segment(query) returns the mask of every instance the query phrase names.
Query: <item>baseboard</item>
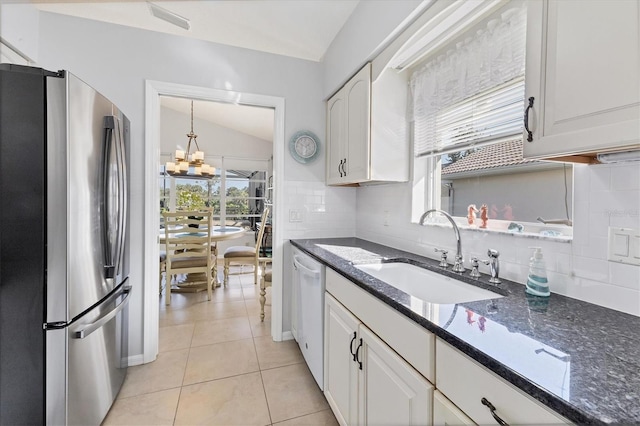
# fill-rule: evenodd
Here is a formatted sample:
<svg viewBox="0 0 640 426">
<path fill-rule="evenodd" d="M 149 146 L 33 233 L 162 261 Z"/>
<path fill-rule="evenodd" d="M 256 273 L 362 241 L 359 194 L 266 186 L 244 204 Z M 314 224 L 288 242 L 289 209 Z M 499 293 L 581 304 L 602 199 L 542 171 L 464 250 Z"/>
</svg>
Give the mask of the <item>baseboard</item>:
<svg viewBox="0 0 640 426">
<path fill-rule="evenodd" d="M 282 340 L 284 341 L 288 340 L 292 340 L 294 339 L 293 335 L 291 331 L 287 331 L 282 333 Z"/>
<path fill-rule="evenodd" d="M 127 358 L 128 362 L 128 366 L 132 366 L 141 365 L 144 363 L 144 358 L 142 354 L 138 354 L 140 355 L 136 355 L 130 356 Z"/>
</svg>

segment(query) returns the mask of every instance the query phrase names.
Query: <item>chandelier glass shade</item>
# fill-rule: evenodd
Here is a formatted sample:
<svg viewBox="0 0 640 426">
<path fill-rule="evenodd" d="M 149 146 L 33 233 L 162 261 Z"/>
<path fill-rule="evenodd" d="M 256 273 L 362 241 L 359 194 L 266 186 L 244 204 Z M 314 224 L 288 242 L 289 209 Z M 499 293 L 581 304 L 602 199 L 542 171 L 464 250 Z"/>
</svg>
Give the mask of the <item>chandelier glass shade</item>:
<svg viewBox="0 0 640 426">
<path fill-rule="evenodd" d="M 174 161 L 165 163 L 165 169 L 168 174 L 174 176 L 183 176 L 187 175 L 196 176 L 213 176 L 215 172 L 215 167 L 209 165 L 204 162 L 204 152 L 200 150 L 197 141 L 197 136 L 193 130 L 193 101 L 191 101 L 191 131 L 185 135 L 189 138 L 186 150 L 177 149 L 174 154 Z"/>
</svg>

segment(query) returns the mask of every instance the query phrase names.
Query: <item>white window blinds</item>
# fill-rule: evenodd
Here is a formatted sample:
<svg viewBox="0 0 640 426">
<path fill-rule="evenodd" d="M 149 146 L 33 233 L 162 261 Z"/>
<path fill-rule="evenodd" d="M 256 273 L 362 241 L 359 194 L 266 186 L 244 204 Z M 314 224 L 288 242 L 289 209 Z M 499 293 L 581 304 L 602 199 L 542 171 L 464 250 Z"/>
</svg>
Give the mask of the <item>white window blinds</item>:
<svg viewBox="0 0 640 426">
<path fill-rule="evenodd" d="M 414 151 L 416 156 L 422 156 L 457 151 L 473 146 L 479 146 L 500 141 L 522 132 L 522 116 L 524 105 L 524 74 L 526 10 L 523 6 L 505 11 L 498 18 L 489 20 L 485 28 L 457 43 L 446 53 L 427 63 L 414 72 L 410 80 L 411 101 L 410 110 L 414 126 Z"/>
</svg>

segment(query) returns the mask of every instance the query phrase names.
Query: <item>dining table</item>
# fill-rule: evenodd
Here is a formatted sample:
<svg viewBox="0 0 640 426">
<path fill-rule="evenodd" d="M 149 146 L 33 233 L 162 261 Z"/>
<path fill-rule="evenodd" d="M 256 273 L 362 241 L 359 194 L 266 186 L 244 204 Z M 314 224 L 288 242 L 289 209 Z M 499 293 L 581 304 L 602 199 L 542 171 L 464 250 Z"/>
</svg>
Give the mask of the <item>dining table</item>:
<svg viewBox="0 0 640 426">
<path fill-rule="evenodd" d="M 242 237 L 246 231 L 246 229 L 242 227 L 220 226 L 216 226 L 211 229 L 210 240 L 212 242 L 216 242 L 234 239 Z M 198 231 L 194 228 L 185 232 L 173 234 L 178 238 L 182 236 L 186 237 L 191 236 L 203 236 L 206 234 Z M 159 234 L 159 244 L 165 244 L 165 231 L 162 227 Z"/>
<path fill-rule="evenodd" d="M 245 234 L 246 229 L 242 227 L 222 226 L 216 226 L 211 229 L 210 238 L 210 242 L 213 243 L 240 238 Z M 206 232 L 198 232 L 198 230 L 194 228 L 190 228 L 184 232 L 176 233 L 172 236 L 178 238 L 182 237 L 205 236 Z M 159 234 L 159 243 L 164 246 L 166 234 L 164 228 L 161 228 Z M 189 288 L 189 279 L 183 283 L 178 285 L 178 287 L 182 287 Z M 214 277 L 214 282 L 216 287 L 221 286 L 216 273 Z M 217 255 L 217 247 L 216 249 L 216 257 Z"/>
</svg>

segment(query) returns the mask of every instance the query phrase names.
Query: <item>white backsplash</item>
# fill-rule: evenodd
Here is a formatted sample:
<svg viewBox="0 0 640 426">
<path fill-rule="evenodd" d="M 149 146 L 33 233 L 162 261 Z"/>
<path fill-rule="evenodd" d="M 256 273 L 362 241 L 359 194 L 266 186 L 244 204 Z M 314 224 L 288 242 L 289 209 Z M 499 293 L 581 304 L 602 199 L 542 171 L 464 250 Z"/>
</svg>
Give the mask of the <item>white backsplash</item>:
<svg viewBox="0 0 640 426">
<path fill-rule="evenodd" d="M 466 268 L 470 268 L 469 259 L 474 256 L 484 259 L 488 248 L 500 250 L 500 276 L 519 283 L 525 283 L 532 246 L 542 247 L 547 266 L 551 291 L 635 315 L 640 317 L 640 267 L 607 261 L 608 226 L 640 229 L 640 165 L 632 163 L 612 165 L 578 165 L 574 167 L 574 237 L 571 243 L 524 238 L 510 235 L 473 232 L 461 230 L 462 245 Z M 410 223 L 411 201 L 411 183 L 359 187 L 357 191 L 356 236 L 362 238 L 436 259 L 435 247 L 448 249 L 455 254 L 455 239 L 451 228 L 423 227 Z M 481 265 L 481 272 L 488 273 L 488 267 Z"/>
<path fill-rule="evenodd" d="M 312 181 L 285 181 L 281 187 L 284 192 L 284 203 L 285 207 L 284 212 L 284 240 L 293 239 L 333 237 L 353 237 L 355 233 L 356 213 L 355 206 L 356 188 L 347 188 L 326 186 L 324 182 Z"/>
</svg>

